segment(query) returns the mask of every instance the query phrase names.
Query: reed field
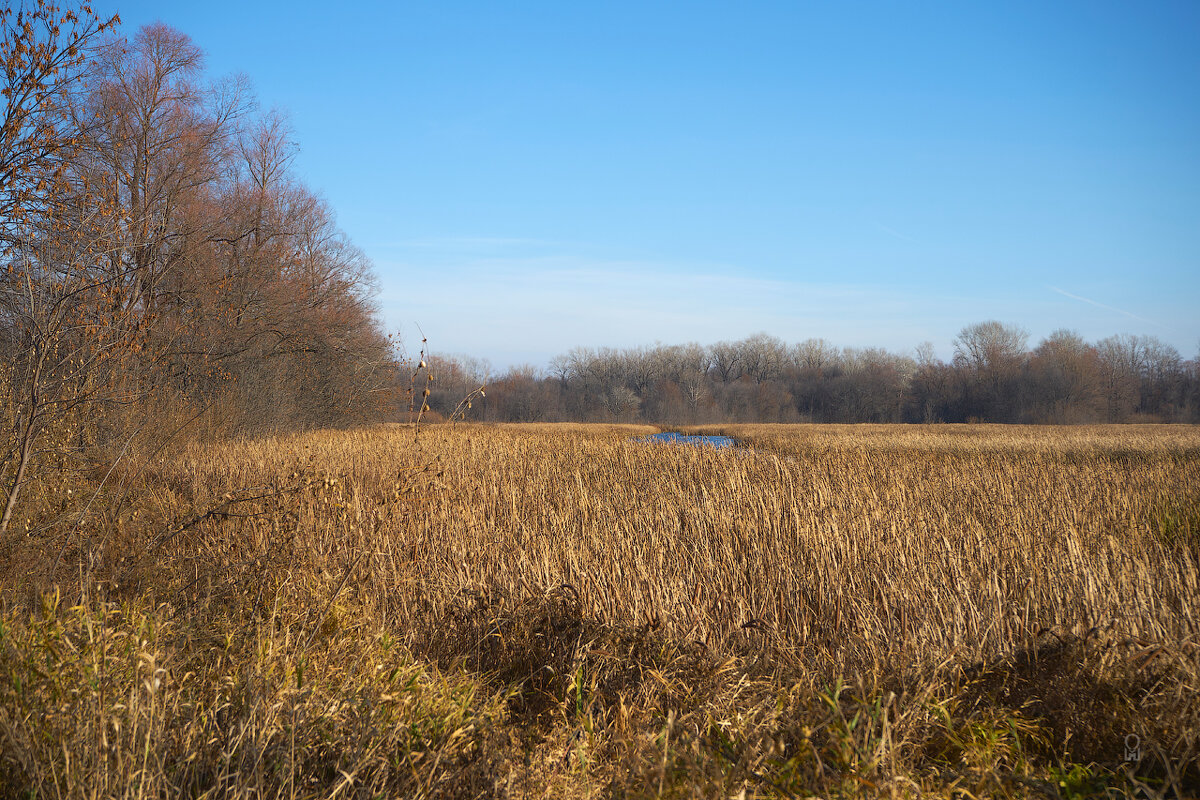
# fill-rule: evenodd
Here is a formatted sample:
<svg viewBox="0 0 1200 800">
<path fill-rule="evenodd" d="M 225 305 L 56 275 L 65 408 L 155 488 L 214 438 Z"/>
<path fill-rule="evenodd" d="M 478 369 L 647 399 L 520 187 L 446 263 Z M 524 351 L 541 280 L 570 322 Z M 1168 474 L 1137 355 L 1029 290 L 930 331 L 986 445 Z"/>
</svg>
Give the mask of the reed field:
<svg viewBox="0 0 1200 800">
<path fill-rule="evenodd" d="M 639 442 L 647 426 L 461 424 L 317 432 L 131 454 L 93 475 L 44 478 L 29 495 L 24 534 L 0 545 L 0 797 L 162 797 L 743 798 L 768 797 L 1182 797 L 1200 795 L 1200 429 L 1186 426 L 716 426 L 691 430 L 736 437 L 734 450 Z"/>
</svg>

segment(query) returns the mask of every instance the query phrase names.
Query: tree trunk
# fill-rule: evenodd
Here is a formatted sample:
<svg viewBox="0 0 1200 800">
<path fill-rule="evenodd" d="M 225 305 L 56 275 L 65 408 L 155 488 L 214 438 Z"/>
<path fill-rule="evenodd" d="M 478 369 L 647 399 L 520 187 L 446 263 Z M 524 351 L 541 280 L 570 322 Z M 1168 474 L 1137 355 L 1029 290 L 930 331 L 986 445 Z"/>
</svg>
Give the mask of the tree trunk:
<svg viewBox="0 0 1200 800">
<path fill-rule="evenodd" d="M 36 420 L 36 411 L 32 407 L 23 433 L 17 470 L 9 490 L 2 517 L 0 517 L 0 541 L 6 536 L 14 509 L 23 484 L 32 449 L 33 431 Z"/>
</svg>

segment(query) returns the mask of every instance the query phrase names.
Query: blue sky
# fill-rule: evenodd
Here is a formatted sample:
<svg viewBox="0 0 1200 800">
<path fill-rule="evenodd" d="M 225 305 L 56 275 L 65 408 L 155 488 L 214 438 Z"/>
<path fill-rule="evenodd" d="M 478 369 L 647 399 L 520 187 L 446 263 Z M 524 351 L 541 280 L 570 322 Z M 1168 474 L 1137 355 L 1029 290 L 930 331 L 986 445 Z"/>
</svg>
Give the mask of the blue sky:
<svg viewBox="0 0 1200 800">
<path fill-rule="evenodd" d="M 296 170 L 336 208 L 340 224 L 372 259 L 381 279 L 381 317 L 414 348 L 422 329 L 435 351 L 484 355 L 500 367 L 525 361 L 540 365 L 569 347 L 717 341 L 765 330 L 790 341 L 821 335 L 839 344 L 908 350 L 929 339 L 945 357 L 962 326 L 991 318 L 1025 326 L 1034 341 L 1061 326 L 1093 339 L 1121 332 L 1154 334 L 1194 357 L 1200 340 L 1200 5 L 1194 2 L 816 3 L 643 2 L 157 3 L 104 1 L 97 11 L 120 11 L 126 33 L 157 19 L 188 33 L 208 54 L 211 74 L 248 74 L 263 105 L 289 111 L 301 148 Z"/>
</svg>

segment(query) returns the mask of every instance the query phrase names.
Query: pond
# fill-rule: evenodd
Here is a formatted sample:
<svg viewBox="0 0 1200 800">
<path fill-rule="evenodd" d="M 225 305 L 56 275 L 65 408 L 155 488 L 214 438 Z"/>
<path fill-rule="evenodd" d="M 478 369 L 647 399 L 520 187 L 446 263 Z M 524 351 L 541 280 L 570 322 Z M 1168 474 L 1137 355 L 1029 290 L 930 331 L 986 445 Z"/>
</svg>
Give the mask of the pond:
<svg viewBox="0 0 1200 800">
<path fill-rule="evenodd" d="M 640 438 L 639 441 L 690 445 L 697 446 L 708 446 L 716 448 L 725 448 L 737 446 L 734 437 L 715 435 L 687 435 L 675 432 L 664 432 Z"/>
</svg>

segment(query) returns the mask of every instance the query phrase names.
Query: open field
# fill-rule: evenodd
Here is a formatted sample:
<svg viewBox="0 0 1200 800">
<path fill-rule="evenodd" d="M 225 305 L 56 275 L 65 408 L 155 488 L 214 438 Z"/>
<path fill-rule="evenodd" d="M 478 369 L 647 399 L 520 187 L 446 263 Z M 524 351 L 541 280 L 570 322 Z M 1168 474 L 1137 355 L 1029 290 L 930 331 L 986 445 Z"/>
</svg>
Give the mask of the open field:
<svg viewBox="0 0 1200 800">
<path fill-rule="evenodd" d="M 88 485 L 40 483 L 29 513 L 48 520 L 66 508 L 65 491 L 96 493 L 82 523 L 5 542 L 0 642 L 0 795 L 45 797 L 565 797 L 1050 796 L 1195 795 L 1200 779 L 1200 428 L 1178 426 L 717 426 L 698 430 L 735 436 L 745 447 L 731 451 L 633 442 L 650 427 L 569 425 L 456 426 L 325 432 L 185 448 L 137 472 L 122 465 Z"/>
</svg>

